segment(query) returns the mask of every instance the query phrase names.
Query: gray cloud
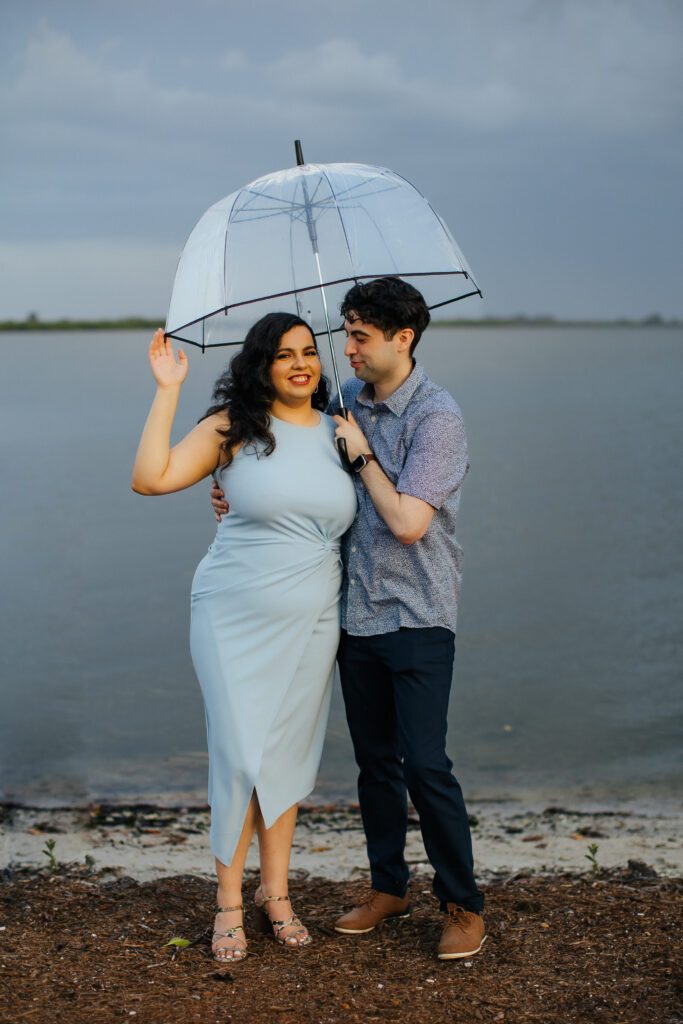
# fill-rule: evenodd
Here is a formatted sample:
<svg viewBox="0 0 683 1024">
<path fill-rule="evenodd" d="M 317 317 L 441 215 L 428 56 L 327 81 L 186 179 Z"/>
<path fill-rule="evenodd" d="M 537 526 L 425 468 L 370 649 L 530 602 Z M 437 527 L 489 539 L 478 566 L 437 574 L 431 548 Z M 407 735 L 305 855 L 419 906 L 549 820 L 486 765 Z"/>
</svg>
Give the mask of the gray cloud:
<svg viewBox="0 0 683 1024">
<path fill-rule="evenodd" d="M 416 14 L 412 5 L 379 0 L 367 5 L 351 0 L 340 15 L 303 0 L 287 6 L 223 4 L 202 0 L 164 19 L 165 5 L 117 4 L 116 19 L 105 4 L 30 5 L 14 26 L 12 59 L 4 62 L 0 123 L 7 150 L 0 210 L 5 231 L 1 258 L 11 266 L 13 285 L 0 295 L 4 314 L 85 312 L 78 280 L 85 267 L 78 253 L 107 252 L 107 272 L 117 277 L 118 312 L 141 311 L 140 270 L 153 258 L 165 269 L 208 204 L 256 176 L 292 162 L 292 138 L 303 137 L 306 157 L 314 161 L 354 160 L 391 166 L 418 184 L 448 221 L 486 289 L 490 309 L 603 315 L 683 312 L 677 281 L 681 268 L 680 248 L 670 226 L 680 208 L 681 141 L 680 7 L 660 0 L 644 8 L 630 0 L 481 2 L 475 6 L 437 0 Z M 52 279 L 59 282 L 60 307 L 35 294 L 31 267 L 54 259 Z M 156 271 L 149 276 L 148 312 L 162 311 L 168 292 Z M 633 290 L 624 235 L 632 240 L 631 253 L 645 253 Z M 106 288 L 89 292 L 110 311 Z"/>
</svg>

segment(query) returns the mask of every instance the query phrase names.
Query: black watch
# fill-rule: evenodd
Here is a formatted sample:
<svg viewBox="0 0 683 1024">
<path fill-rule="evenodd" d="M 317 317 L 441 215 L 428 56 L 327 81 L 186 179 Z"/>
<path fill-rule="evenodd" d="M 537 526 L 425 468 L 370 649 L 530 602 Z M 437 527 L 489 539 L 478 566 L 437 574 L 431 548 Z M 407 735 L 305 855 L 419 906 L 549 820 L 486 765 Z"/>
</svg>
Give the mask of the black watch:
<svg viewBox="0 0 683 1024">
<path fill-rule="evenodd" d="M 351 468 L 354 472 L 358 473 L 371 461 L 375 460 L 375 455 L 372 453 L 366 453 L 364 454 L 360 454 L 356 459 L 351 462 Z"/>
</svg>

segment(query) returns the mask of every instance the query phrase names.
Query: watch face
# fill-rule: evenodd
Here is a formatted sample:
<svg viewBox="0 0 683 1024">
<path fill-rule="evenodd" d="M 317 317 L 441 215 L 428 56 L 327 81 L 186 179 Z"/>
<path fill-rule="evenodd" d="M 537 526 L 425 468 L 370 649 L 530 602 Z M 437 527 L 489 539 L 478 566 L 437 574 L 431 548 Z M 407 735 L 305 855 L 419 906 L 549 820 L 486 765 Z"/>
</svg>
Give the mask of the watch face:
<svg viewBox="0 0 683 1024">
<path fill-rule="evenodd" d="M 361 453 L 351 464 L 352 469 L 356 472 L 360 472 L 364 467 L 367 463 L 366 458 Z"/>
</svg>

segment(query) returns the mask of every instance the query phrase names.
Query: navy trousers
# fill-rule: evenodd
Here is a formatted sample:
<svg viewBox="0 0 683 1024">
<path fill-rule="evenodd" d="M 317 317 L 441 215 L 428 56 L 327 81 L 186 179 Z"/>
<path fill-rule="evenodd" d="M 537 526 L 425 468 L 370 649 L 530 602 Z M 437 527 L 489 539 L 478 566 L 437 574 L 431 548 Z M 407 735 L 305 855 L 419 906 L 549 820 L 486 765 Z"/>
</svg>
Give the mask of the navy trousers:
<svg viewBox="0 0 683 1024">
<path fill-rule="evenodd" d="M 484 897 L 475 884 L 470 829 L 464 800 L 445 750 L 448 705 L 454 657 L 454 634 L 443 627 L 412 629 L 372 636 L 353 636 L 342 631 L 338 659 L 347 718 L 359 771 L 358 794 L 367 843 L 373 889 L 401 897 L 405 895 L 410 874 L 405 859 L 408 792 L 419 816 L 424 846 L 435 873 L 433 887 L 443 910 L 450 901 L 477 913 L 483 908 Z"/>
</svg>

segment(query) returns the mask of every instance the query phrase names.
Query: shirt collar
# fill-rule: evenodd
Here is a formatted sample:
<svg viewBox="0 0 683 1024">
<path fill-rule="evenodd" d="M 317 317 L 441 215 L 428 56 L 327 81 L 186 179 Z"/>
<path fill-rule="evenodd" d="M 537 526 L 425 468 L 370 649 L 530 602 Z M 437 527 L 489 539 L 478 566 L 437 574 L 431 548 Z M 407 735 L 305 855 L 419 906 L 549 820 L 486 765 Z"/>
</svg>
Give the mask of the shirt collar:
<svg viewBox="0 0 683 1024">
<path fill-rule="evenodd" d="M 425 372 L 421 365 L 415 362 L 411 373 L 401 386 L 382 402 L 377 403 L 378 407 L 382 405 L 397 416 L 401 416 L 418 387 L 425 380 Z M 366 382 L 359 392 L 356 399 L 360 404 L 370 407 L 374 406 L 374 387 Z"/>
</svg>

